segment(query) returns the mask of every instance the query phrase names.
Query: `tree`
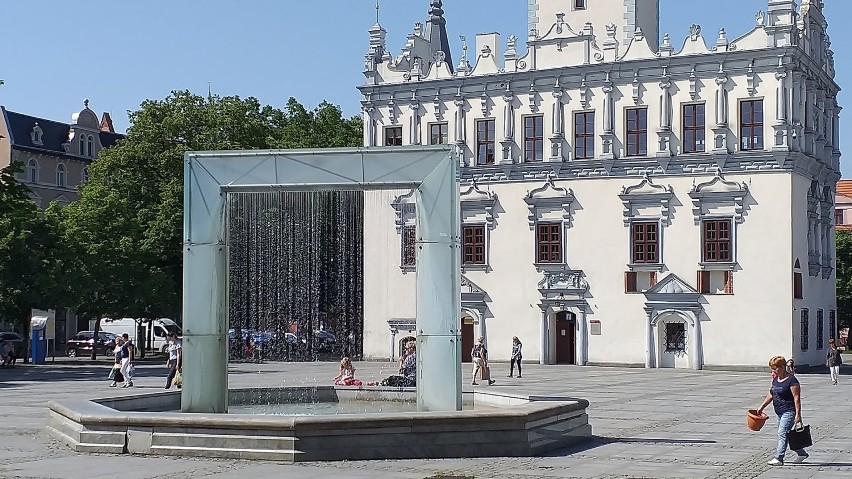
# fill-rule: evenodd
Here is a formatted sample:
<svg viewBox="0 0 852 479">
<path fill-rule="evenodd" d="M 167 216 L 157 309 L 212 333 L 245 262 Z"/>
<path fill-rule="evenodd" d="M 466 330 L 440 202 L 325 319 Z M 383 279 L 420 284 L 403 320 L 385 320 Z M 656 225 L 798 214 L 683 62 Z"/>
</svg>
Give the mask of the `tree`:
<svg viewBox="0 0 852 479">
<path fill-rule="evenodd" d="M 80 188 L 80 200 L 66 207 L 63 213 L 66 238 L 78 245 L 78 276 L 74 292 L 79 312 L 93 316 L 147 318 L 176 317 L 180 312 L 182 277 L 183 170 L 184 153 L 190 151 L 283 148 L 359 146 L 362 138 L 360 118 L 344 119 L 340 109 L 326 102 L 310 112 L 291 97 L 284 110 L 262 105 L 254 98 L 199 96 L 187 91 L 176 91 L 163 100 L 146 100 L 137 111 L 130 113 L 130 127 L 125 138 L 111 148 L 102 151 L 91 167 L 89 181 Z"/>
<path fill-rule="evenodd" d="M 17 329 L 23 330 L 33 308 L 54 308 L 64 301 L 65 284 L 61 271 L 65 266 L 66 260 L 59 230 L 58 206 L 54 204 L 46 211 L 42 211 L 29 197 L 29 188 L 16 180 L 15 175 L 23 171 L 22 164 L 15 162 L 0 171 L 0 315 L 14 324 Z"/>
<path fill-rule="evenodd" d="M 838 311 L 838 329 L 849 327 L 852 325 L 852 232 L 844 230 L 836 230 L 836 291 Z"/>
</svg>

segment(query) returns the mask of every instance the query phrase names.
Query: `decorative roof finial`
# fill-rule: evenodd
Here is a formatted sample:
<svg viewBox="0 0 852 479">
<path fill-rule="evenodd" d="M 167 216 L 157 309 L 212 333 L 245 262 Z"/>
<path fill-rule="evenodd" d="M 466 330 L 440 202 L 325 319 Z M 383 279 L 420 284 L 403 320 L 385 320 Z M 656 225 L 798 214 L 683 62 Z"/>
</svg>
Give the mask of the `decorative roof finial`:
<svg viewBox="0 0 852 479">
<path fill-rule="evenodd" d="M 376 24 L 380 24 L 380 4 L 379 0 L 376 0 L 375 6 L 376 14 Z"/>
<path fill-rule="evenodd" d="M 89 106 L 89 99 L 85 99 L 84 102 L 84 108 L 88 108 Z"/>
</svg>

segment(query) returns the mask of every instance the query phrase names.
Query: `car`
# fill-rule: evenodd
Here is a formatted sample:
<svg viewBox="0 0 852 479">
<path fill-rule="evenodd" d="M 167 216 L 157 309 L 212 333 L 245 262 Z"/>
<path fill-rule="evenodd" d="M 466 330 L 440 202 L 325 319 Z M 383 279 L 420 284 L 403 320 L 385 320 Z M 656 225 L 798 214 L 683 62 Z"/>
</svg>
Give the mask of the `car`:
<svg viewBox="0 0 852 479">
<path fill-rule="evenodd" d="M 82 331 L 66 342 L 66 355 L 69 357 L 75 357 L 86 354 L 90 355 L 92 351 L 94 331 Z M 97 354 L 105 355 L 113 353 L 117 336 L 113 333 L 100 331 L 98 335 Z"/>
<path fill-rule="evenodd" d="M 24 353 L 24 341 L 22 337 L 17 333 L 13 332 L 0 332 L 0 341 L 4 342 L 10 342 L 13 344 L 16 357 L 21 358 Z"/>
</svg>

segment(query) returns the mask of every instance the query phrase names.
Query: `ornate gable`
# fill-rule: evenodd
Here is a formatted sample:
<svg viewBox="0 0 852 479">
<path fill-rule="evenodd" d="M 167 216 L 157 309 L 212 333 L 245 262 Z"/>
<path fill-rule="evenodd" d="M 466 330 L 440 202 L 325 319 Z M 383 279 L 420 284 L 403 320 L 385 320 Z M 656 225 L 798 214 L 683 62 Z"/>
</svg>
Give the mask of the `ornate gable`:
<svg viewBox="0 0 852 479">
<path fill-rule="evenodd" d="M 697 290 L 687 283 L 674 273 L 670 273 L 653 287 L 644 293 L 647 295 L 650 294 L 698 294 Z"/>
<path fill-rule="evenodd" d="M 631 220 L 637 217 L 643 216 L 643 210 L 652 208 L 666 224 L 670 224 L 670 205 L 671 201 L 674 197 L 673 188 L 669 185 L 665 186 L 654 184 L 646 172 L 639 183 L 631 186 L 622 187 L 622 191 L 619 197 L 622 201 L 623 207 L 623 221 L 625 226 L 629 226 Z"/>
<path fill-rule="evenodd" d="M 695 185 L 689 193 L 693 203 L 693 211 L 695 223 L 699 224 L 703 216 L 707 214 L 709 208 L 715 206 L 733 206 L 733 219 L 738 223 L 744 222 L 744 202 L 749 190 L 746 183 L 740 183 L 725 180 L 719 170 L 716 175 L 709 181 Z"/>
<path fill-rule="evenodd" d="M 556 187 L 554 183 L 555 175 L 551 174 L 541 187 L 529 191 L 524 199 L 528 206 L 528 221 L 530 228 L 534 228 L 535 224 L 541 214 L 558 212 L 562 213 L 563 220 L 569 227 L 571 222 L 571 212 L 570 207 L 574 200 L 573 190 L 562 187 Z"/>
<path fill-rule="evenodd" d="M 460 195 L 461 208 L 463 217 L 467 214 L 481 216 L 485 218 L 485 223 L 489 229 L 493 229 L 495 225 L 494 222 L 494 207 L 497 201 L 497 194 L 491 191 L 486 191 L 479 188 L 474 179 L 469 179 L 467 187 L 461 190 Z"/>
</svg>

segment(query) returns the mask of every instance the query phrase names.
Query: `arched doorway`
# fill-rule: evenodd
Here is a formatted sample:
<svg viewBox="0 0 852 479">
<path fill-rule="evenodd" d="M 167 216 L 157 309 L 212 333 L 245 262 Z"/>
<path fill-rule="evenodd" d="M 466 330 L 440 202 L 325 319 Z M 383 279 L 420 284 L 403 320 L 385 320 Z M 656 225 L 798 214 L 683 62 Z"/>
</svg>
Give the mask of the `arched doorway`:
<svg viewBox="0 0 852 479">
<path fill-rule="evenodd" d="M 471 351 L 474 345 L 474 318 L 467 316 L 462 316 L 461 335 L 461 355 L 463 364 L 472 362 Z"/>
<path fill-rule="evenodd" d="M 576 317 L 574 313 L 566 311 L 561 311 L 556 313 L 555 330 L 556 334 L 555 341 L 555 356 L 556 364 L 576 364 Z"/>
<path fill-rule="evenodd" d="M 688 337 L 689 326 L 687 320 L 678 313 L 665 313 L 660 316 L 657 322 L 657 328 L 658 336 L 657 340 L 659 355 L 658 361 L 659 368 L 672 368 L 685 369 L 690 368 L 689 343 L 692 339 Z"/>
</svg>

